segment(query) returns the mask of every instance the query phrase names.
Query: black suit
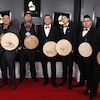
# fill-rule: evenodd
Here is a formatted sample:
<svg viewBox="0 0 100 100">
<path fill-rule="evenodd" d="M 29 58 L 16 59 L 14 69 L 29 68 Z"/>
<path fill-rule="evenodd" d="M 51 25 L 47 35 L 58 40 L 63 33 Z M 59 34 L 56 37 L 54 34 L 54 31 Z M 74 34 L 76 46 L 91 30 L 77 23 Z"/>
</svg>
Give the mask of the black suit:
<svg viewBox="0 0 100 100">
<path fill-rule="evenodd" d="M 26 74 L 26 70 L 25 65 L 28 60 L 30 64 L 30 70 L 32 79 L 35 81 L 36 80 L 36 76 L 35 61 L 35 57 L 36 49 L 27 49 L 24 45 L 24 40 L 26 36 L 25 33 L 27 32 L 25 27 L 25 23 L 22 23 L 21 26 L 21 28 L 19 32 L 20 40 L 20 46 L 22 47 L 20 51 L 19 49 L 20 64 L 20 80 L 21 82 L 24 78 L 25 79 Z M 34 24 L 32 24 L 30 31 L 29 31 L 31 35 L 33 35 L 37 36 L 37 32 L 36 34 L 34 27 Z"/>
<path fill-rule="evenodd" d="M 15 64 L 16 54 L 16 50 L 9 51 L 5 50 L 2 48 L 1 47 L 2 51 L 1 49 L 2 52 L 1 55 L 1 59 L 0 63 L 1 61 L 1 66 L 2 74 L 3 82 L 6 83 L 8 78 L 7 77 L 7 65 L 9 68 L 9 75 L 11 80 L 11 84 L 14 84 L 15 82 Z M 7 32 L 11 32 L 17 35 L 18 37 L 18 30 L 10 24 L 8 28 L 7 29 L 3 29 L 3 24 L 2 27 L 2 33 L 6 34 Z"/>
<path fill-rule="evenodd" d="M 38 34 L 39 32 L 39 37 L 40 45 L 39 45 L 41 57 L 42 66 L 43 72 L 44 77 L 45 81 L 48 81 L 47 64 L 47 62 L 50 61 L 51 63 L 51 82 L 52 84 L 55 83 L 56 79 L 56 57 L 51 57 L 51 58 L 44 55 L 43 50 L 43 46 L 46 42 L 51 41 L 55 41 L 56 43 L 59 37 L 58 34 L 58 29 L 52 25 L 51 26 L 51 27 L 48 37 L 46 37 L 44 29 L 44 26 L 40 26 L 42 27 L 40 28 Z"/>
<path fill-rule="evenodd" d="M 78 62 L 80 73 L 80 83 L 84 85 L 86 79 L 87 81 L 86 86 L 86 90 L 91 90 L 92 89 L 92 85 L 93 71 L 93 61 L 94 57 L 93 59 L 93 53 L 91 56 L 87 57 L 82 57 L 79 53 L 77 49 L 78 60 Z M 80 36 L 78 38 L 78 42 L 77 47 L 78 49 L 78 47 L 82 42 L 86 42 L 90 43 L 90 44 L 94 50 L 95 33 L 96 32 L 95 29 L 92 27 L 91 27 L 87 34 L 83 37 L 82 38 L 82 33 L 83 29 L 81 30 L 78 36 Z"/>
<path fill-rule="evenodd" d="M 97 62 L 97 55 L 100 50 L 100 31 L 99 31 L 95 29 L 95 34 L 94 32 L 95 36 L 93 37 L 95 37 L 93 41 L 94 45 L 93 44 L 94 54 L 94 59 L 93 63 L 94 61 L 93 72 L 93 83 L 92 81 L 93 85 L 91 96 L 93 97 L 97 95 L 97 90 L 99 85 L 100 79 L 100 66 Z"/>
<path fill-rule="evenodd" d="M 72 83 L 72 75 L 73 69 L 72 71 L 73 67 L 73 53 L 71 53 L 67 56 L 63 56 L 62 58 L 63 68 L 63 76 L 62 83 L 66 84 L 64 83 L 66 83 L 67 75 L 67 69 L 69 68 L 68 82 L 70 83 L 68 83 L 69 85 L 67 86 L 71 87 Z M 74 25 L 72 23 L 68 23 L 70 24 L 68 25 L 65 33 L 65 35 L 63 31 L 64 26 L 60 26 L 60 39 L 65 39 L 69 41 L 70 41 L 70 42 L 72 45 L 72 49 L 74 52 L 75 46 L 75 42 L 76 44 L 75 39 L 75 34 Z"/>
</svg>

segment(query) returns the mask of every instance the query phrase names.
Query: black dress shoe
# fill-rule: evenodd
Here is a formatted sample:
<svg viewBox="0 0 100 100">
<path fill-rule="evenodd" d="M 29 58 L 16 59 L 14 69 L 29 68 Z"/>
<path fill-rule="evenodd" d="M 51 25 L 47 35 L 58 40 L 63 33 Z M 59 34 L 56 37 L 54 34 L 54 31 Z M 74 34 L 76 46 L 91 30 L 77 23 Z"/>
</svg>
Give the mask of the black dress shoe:
<svg viewBox="0 0 100 100">
<path fill-rule="evenodd" d="M 19 81 L 21 84 L 24 80 L 25 79 L 20 79 Z"/>
<path fill-rule="evenodd" d="M 48 83 L 48 81 L 46 79 L 43 84 L 43 85 L 47 85 Z"/>
<path fill-rule="evenodd" d="M 0 87 L 2 87 L 6 85 L 8 83 L 6 82 L 2 82 L 1 84 L 0 82 Z"/>
<path fill-rule="evenodd" d="M 14 83 L 15 84 L 11 84 L 11 88 L 12 90 L 16 90 L 16 84 Z"/>
<path fill-rule="evenodd" d="M 34 82 L 38 82 L 37 78 L 34 78 L 33 80 Z"/>
<path fill-rule="evenodd" d="M 90 100 L 95 100 L 95 97 L 91 97 L 93 98 L 90 98 Z"/>
<path fill-rule="evenodd" d="M 51 83 L 54 87 L 58 87 L 59 85 L 54 82 L 53 84 L 51 81 Z"/>
<path fill-rule="evenodd" d="M 90 96 L 90 100 L 95 100 L 95 96 L 91 95 Z"/>
<path fill-rule="evenodd" d="M 68 85 L 68 89 L 72 89 L 72 85 Z"/>
<path fill-rule="evenodd" d="M 86 90 L 82 93 L 85 95 L 86 95 L 90 94 L 90 90 Z"/>
<path fill-rule="evenodd" d="M 75 85 L 73 85 L 71 86 L 75 88 L 79 87 L 83 87 L 84 85 L 85 84 L 79 83 Z"/>
<path fill-rule="evenodd" d="M 66 84 L 66 82 L 62 82 L 58 85 L 61 86 L 62 86 Z"/>
</svg>

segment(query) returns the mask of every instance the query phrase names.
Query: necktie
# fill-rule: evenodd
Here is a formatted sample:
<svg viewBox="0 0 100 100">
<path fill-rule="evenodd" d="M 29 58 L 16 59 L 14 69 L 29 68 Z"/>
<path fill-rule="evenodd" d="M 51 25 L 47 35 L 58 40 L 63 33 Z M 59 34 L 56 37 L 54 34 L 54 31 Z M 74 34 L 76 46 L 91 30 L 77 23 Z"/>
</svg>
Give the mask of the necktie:
<svg viewBox="0 0 100 100">
<path fill-rule="evenodd" d="M 88 31 L 88 29 L 86 28 L 82 29 L 85 31 Z"/>
<path fill-rule="evenodd" d="M 67 25 L 64 25 L 66 26 L 62 26 L 65 27 L 67 28 Z"/>
</svg>

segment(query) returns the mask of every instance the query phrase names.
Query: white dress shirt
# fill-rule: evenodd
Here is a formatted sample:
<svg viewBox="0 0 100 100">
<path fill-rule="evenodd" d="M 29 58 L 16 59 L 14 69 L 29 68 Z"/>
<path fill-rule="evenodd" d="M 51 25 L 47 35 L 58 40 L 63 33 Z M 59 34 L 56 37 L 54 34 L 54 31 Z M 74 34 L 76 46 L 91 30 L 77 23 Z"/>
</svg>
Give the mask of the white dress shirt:
<svg viewBox="0 0 100 100">
<path fill-rule="evenodd" d="M 66 31 L 68 27 L 69 23 L 65 24 L 67 25 L 63 25 L 63 33 L 66 34 Z"/>
<path fill-rule="evenodd" d="M 87 34 L 90 29 L 90 27 L 88 28 L 83 28 L 82 34 L 82 38 L 83 37 Z"/>
<path fill-rule="evenodd" d="M 49 33 L 50 33 L 51 25 L 50 23 L 50 25 L 46 26 L 48 25 L 44 25 L 44 29 L 46 37 L 48 37 Z"/>
</svg>

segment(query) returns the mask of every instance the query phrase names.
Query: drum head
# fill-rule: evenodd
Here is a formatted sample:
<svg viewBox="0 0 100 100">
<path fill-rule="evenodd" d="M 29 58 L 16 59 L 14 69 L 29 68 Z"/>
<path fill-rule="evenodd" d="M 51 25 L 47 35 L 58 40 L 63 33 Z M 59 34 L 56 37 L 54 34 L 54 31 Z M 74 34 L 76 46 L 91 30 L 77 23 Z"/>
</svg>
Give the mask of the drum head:
<svg viewBox="0 0 100 100">
<path fill-rule="evenodd" d="M 89 43 L 85 42 L 84 42 L 80 44 L 78 48 L 78 50 L 81 56 L 86 57 L 92 56 L 91 55 L 93 51 L 92 50 L 92 49 L 91 45 Z"/>
<path fill-rule="evenodd" d="M 19 43 L 19 40 L 17 36 L 13 33 L 7 33 L 3 35 L 1 39 L 1 46 L 6 50 L 10 51 L 16 49 Z"/>
<path fill-rule="evenodd" d="M 56 47 L 56 43 L 52 41 L 49 41 L 45 43 L 43 47 L 43 53 L 48 57 L 53 57 L 57 55 Z"/>
<path fill-rule="evenodd" d="M 66 56 L 72 51 L 72 47 L 71 43 L 67 40 L 65 39 L 61 39 L 61 40 L 57 42 L 56 49 L 58 54 L 62 56 Z"/>
<path fill-rule="evenodd" d="M 38 38 L 37 37 L 33 35 L 30 35 L 26 37 L 24 41 L 24 44 L 27 49 L 34 49 L 38 46 L 39 42 Z"/>
<path fill-rule="evenodd" d="M 97 55 L 97 61 L 100 66 L 100 50 Z"/>
</svg>

